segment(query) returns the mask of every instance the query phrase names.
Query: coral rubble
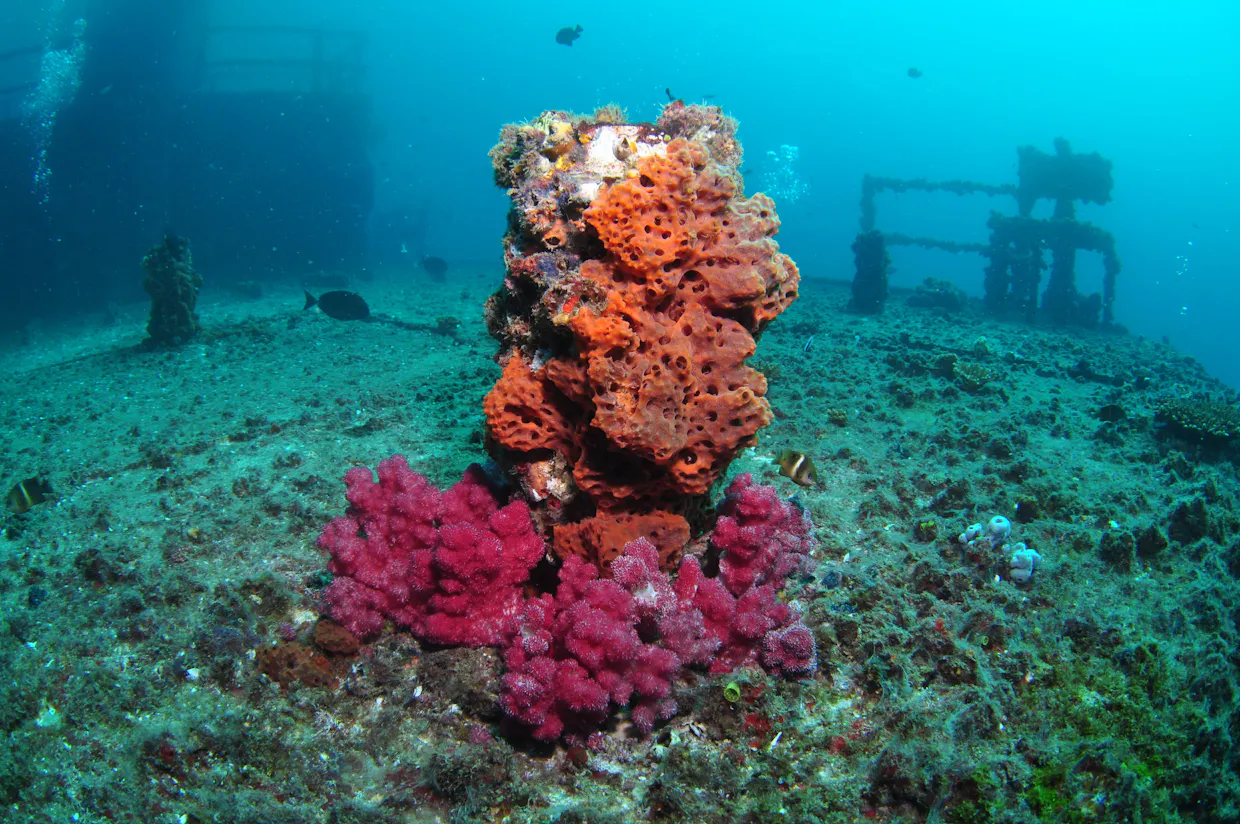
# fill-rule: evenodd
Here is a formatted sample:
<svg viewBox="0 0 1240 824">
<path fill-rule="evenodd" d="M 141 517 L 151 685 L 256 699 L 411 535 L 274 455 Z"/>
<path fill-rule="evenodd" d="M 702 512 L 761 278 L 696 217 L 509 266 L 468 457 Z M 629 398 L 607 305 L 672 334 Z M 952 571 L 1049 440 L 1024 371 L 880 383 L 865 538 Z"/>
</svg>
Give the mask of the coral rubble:
<svg viewBox="0 0 1240 824">
<path fill-rule="evenodd" d="M 778 539 L 793 562 L 797 519 L 812 514 L 815 568 L 791 571 L 774 596 L 732 594 L 715 570 L 728 527 L 685 548 L 675 578 L 641 558 L 585 585 L 634 609 L 619 625 L 603 616 L 581 629 L 616 633 L 635 657 L 665 648 L 683 663 L 668 695 L 678 710 L 664 722 L 659 669 L 597 659 L 591 639 L 562 635 L 544 656 L 635 687 L 625 706 L 612 700 L 597 729 L 553 687 L 545 693 L 566 726 L 558 743 L 533 738 L 535 727 L 504 711 L 504 646 L 439 648 L 404 626 L 360 640 L 321 616 L 330 560 L 313 539 L 342 507 L 342 469 L 399 444 L 442 490 L 478 455 L 477 405 L 500 369 L 466 367 L 464 353 L 491 348 L 481 324 L 462 323 L 458 343 L 382 325 L 291 324 L 281 307 L 201 342 L 206 357 L 135 357 L 114 347 L 117 329 L 99 331 L 107 355 L 17 367 L 0 378 L 0 446 L 9 456 L 43 456 L 61 502 L 7 519 L 0 593 L 0 710 L 9 747 L 0 749 L 0 794 L 6 821 L 513 822 L 941 822 L 1220 822 L 1236 820 L 1240 804 L 1234 744 L 1239 725 L 1240 437 L 1213 444 L 1158 413 L 1167 398 L 1207 398 L 1236 407 L 1236 395 L 1170 346 L 1098 329 L 1050 330 L 994 319 L 972 301 L 952 314 L 908 305 L 899 293 L 871 318 L 842 313 L 849 286 L 814 280 L 759 345 L 775 421 L 728 469 L 779 489 L 762 547 Z M 494 286 L 481 266 L 471 279 L 418 291 L 375 284 L 385 306 L 461 317 Z M 971 548 L 957 536 L 1000 512 L 1011 535 L 1044 558 L 1024 584 L 1001 522 Z M 797 488 L 771 460 L 786 445 L 814 457 L 821 483 Z M 519 597 L 524 605 L 554 582 L 540 561 Z M 721 513 L 746 534 L 753 510 L 725 500 Z M 678 609 L 650 628 L 647 611 L 670 604 L 661 577 L 669 578 Z M 956 364 L 984 366 L 991 378 L 971 391 Z M 537 722 L 538 685 L 511 698 Z M 309 382 L 302 354 L 322 346 L 341 356 L 320 359 Z M 777 622 L 800 604 L 802 626 Z M 386 489 L 361 468 L 358 486 Z M 224 375 L 230 392 L 202 392 Z"/>
<path fill-rule="evenodd" d="M 507 277 L 488 305 L 488 328 L 500 343 L 504 373 L 484 401 L 493 453 L 512 471 L 546 523 L 564 525 L 591 518 L 594 527 L 556 530 L 579 552 L 599 563 L 614 555 L 623 543 L 600 541 L 613 530 L 600 521 L 620 522 L 635 514 L 662 518 L 678 541 L 685 533 L 684 512 L 709 491 L 733 458 L 772 419 L 763 376 L 744 362 L 754 351 L 756 336 L 797 297 L 798 269 L 773 240 L 780 225 L 769 197 L 742 194 L 735 123 L 716 108 L 675 103 L 653 124 L 624 124 L 549 111 L 530 124 L 506 127 L 493 155 L 497 181 L 507 188 L 513 203 L 505 245 Z M 666 560 L 680 548 L 661 546 Z"/>
</svg>

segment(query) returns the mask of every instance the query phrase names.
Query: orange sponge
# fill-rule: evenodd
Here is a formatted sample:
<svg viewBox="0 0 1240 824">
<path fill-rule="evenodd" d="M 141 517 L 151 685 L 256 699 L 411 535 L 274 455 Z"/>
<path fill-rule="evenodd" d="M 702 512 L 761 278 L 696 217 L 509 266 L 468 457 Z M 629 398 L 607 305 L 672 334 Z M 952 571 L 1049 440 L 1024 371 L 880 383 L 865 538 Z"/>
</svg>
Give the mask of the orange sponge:
<svg viewBox="0 0 1240 824">
<path fill-rule="evenodd" d="M 576 555 L 593 562 L 604 570 L 618 557 L 626 544 L 640 537 L 648 538 L 659 551 L 660 568 L 673 570 L 679 562 L 680 552 L 690 538 L 689 524 L 682 516 L 664 512 L 651 512 L 639 515 L 625 514 L 595 516 L 576 523 L 558 525 L 554 531 L 554 549 L 561 558 Z"/>
<path fill-rule="evenodd" d="M 551 449 L 584 497 L 574 502 L 575 512 L 556 513 L 556 551 L 580 553 L 601 564 L 621 549 L 620 537 L 667 520 L 669 511 L 684 511 L 692 498 L 706 495 L 739 450 L 754 443 L 756 433 L 772 420 L 763 376 L 744 362 L 755 350 L 754 337 L 796 298 L 800 274 L 774 240 L 780 225 L 769 197 L 744 197 L 733 165 L 740 153 L 729 132 L 735 125 L 711 107 L 682 107 L 673 120 L 661 120 L 658 129 L 681 123 L 694 140 L 649 127 L 577 123 L 579 146 L 550 164 L 539 161 L 539 132 L 526 130 L 502 158 L 514 203 L 540 203 L 536 221 L 529 209 L 515 208 L 507 246 L 508 280 L 491 304 L 489 324 L 506 347 L 504 373 L 485 400 L 486 421 L 502 462 L 526 464 Z M 608 129 L 624 130 L 625 154 L 606 154 L 602 147 L 620 145 Z M 689 535 L 678 527 L 665 533 L 678 540 Z M 711 155 L 715 146 L 733 147 L 722 157 Z M 552 203 L 564 214 L 547 213 Z"/>
<path fill-rule="evenodd" d="M 526 453 L 542 450 L 568 451 L 573 441 L 573 433 L 563 407 L 557 405 L 554 390 L 544 379 L 532 373 L 528 364 L 519 357 L 514 356 L 507 359 L 502 376 L 484 399 L 484 412 L 491 437 L 500 445 L 509 450 Z"/>
</svg>

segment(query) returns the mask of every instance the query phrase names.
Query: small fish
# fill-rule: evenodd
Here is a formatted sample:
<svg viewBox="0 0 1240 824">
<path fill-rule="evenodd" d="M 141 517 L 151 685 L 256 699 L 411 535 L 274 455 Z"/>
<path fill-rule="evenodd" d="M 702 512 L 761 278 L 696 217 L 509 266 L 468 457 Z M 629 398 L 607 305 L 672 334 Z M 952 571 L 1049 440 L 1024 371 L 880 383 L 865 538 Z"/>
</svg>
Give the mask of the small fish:
<svg viewBox="0 0 1240 824">
<path fill-rule="evenodd" d="M 579 24 L 574 27 L 566 27 L 559 30 L 556 34 L 555 39 L 556 43 L 571 47 L 574 41 L 579 38 L 583 29 Z"/>
<path fill-rule="evenodd" d="M 366 320 L 370 318 L 370 310 L 364 299 L 355 293 L 347 291 L 333 291 L 324 293 L 317 299 L 305 290 L 305 311 L 317 305 L 323 313 L 334 319 L 343 321 L 358 320 Z"/>
<path fill-rule="evenodd" d="M 23 514 L 34 506 L 46 501 L 53 493 L 49 484 L 36 476 L 16 484 L 8 494 L 6 503 L 9 510 L 15 514 Z"/>
<path fill-rule="evenodd" d="M 814 487 L 817 482 L 816 470 L 810 457 L 803 452 L 792 450 L 784 450 L 774 462 L 780 466 L 780 473 L 802 487 Z"/>
<path fill-rule="evenodd" d="M 435 256 L 424 256 L 418 265 L 436 281 L 442 282 L 449 268 L 447 261 L 442 258 Z"/>
<path fill-rule="evenodd" d="M 917 79 L 923 77 L 923 72 L 918 68 L 914 67 L 910 67 L 907 71 L 908 78 Z"/>
</svg>

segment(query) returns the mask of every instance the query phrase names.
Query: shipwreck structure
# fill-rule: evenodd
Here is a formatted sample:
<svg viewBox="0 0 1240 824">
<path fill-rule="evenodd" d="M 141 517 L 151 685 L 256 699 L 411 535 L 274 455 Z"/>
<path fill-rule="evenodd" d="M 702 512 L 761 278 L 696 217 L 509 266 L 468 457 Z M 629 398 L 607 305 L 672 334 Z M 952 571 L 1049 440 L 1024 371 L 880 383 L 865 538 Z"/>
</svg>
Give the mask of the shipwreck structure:
<svg viewBox="0 0 1240 824">
<path fill-rule="evenodd" d="M 908 180 L 867 175 L 863 179 L 861 203 L 861 230 L 853 246 L 856 263 L 851 309 L 869 313 L 880 311 L 887 295 L 888 245 L 909 245 L 958 253 L 976 253 L 988 258 L 984 282 L 984 303 L 995 314 L 1018 314 L 1032 322 L 1039 307 L 1055 323 L 1088 325 L 1112 323 L 1116 276 L 1121 269 L 1112 234 L 1075 216 L 1076 202 L 1109 203 L 1113 186 L 1112 163 L 1098 154 L 1075 154 L 1066 139 L 1055 140 L 1053 155 L 1028 145 L 1018 148 L 1018 184 L 994 184 L 957 180 L 938 182 L 921 179 Z M 882 232 L 877 229 L 876 195 L 882 192 L 924 191 L 1009 197 L 1016 201 L 1017 215 L 1007 215 L 992 211 L 987 223 L 990 233 L 989 243 L 959 243 L 941 239 Z M 1102 293 L 1085 295 L 1076 289 L 1076 252 L 1084 250 L 1100 253 L 1104 269 Z M 1032 217 L 1034 207 L 1041 198 L 1053 201 L 1053 215 L 1046 220 Z M 1050 273 L 1044 291 L 1041 287 L 1042 272 L 1049 267 Z"/>
</svg>

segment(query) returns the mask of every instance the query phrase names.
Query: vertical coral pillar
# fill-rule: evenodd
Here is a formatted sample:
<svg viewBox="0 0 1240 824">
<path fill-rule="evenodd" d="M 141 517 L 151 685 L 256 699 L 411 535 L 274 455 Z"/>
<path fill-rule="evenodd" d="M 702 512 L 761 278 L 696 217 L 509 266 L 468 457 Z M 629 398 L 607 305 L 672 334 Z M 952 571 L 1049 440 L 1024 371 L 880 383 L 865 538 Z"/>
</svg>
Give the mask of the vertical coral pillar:
<svg viewBox="0 0 1240 824">
<path fill-rule="evenodd" d="M 684 513 L 706 494 L 734 457 L 771 419 L 764 376 L 744 363 L 755 349 L 755 337 L 797 297 L 798 269 L 773 240 L 780 226 L 772 201 L 764 195 L 744 196 L 734 122 L 717 108 L 675 103 L 654 124 L 626 124 L 609 108 L 588 119 L 550 111 L 531 123 L 506 127 L 492 154 L 498 183 L 507 188 L 513 203 L 506 243 L 505 283 L 488 304 L 488 328 L 500 342 L 503 374 L 486 398 L 485 410 L 493 454 L 512 472 L 546 524 L 554 529 L 557 552 L 584 556 L 602 566 L 634 537 L 653 538 L 667 567 L 689 536 Z"/>
</svg>

